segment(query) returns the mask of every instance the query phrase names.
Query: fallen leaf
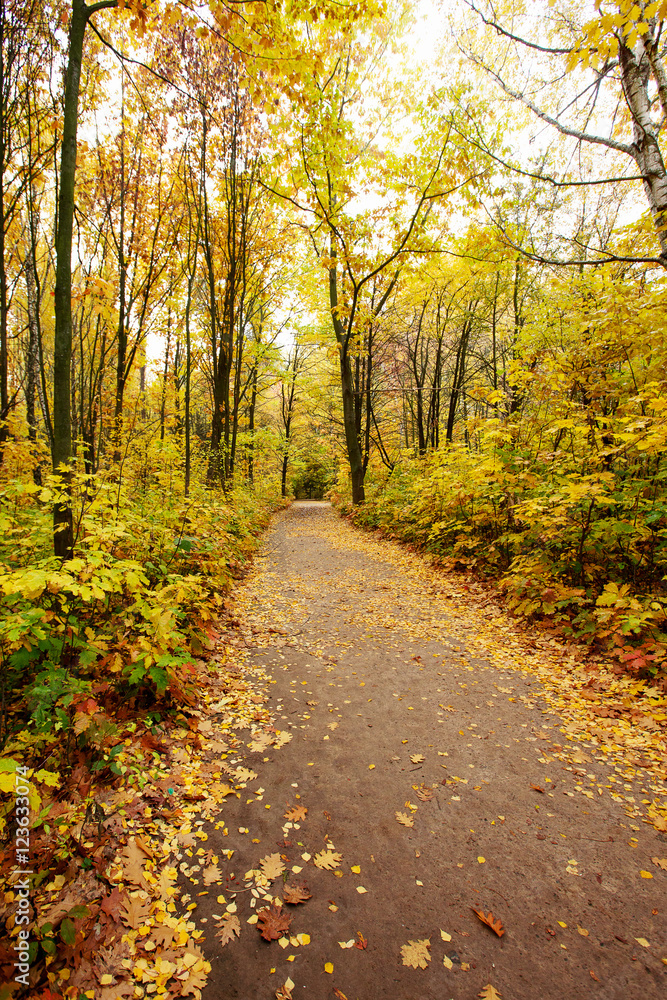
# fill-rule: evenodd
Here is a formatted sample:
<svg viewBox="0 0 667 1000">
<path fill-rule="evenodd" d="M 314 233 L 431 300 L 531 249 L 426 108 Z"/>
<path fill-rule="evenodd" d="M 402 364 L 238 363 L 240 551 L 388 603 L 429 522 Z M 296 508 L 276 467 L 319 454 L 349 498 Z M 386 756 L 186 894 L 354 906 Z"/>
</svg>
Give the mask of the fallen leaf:
<svg viewBox="0 0 667 1000">
<path fill-rule="evenodd" d="M 312 897 L 306 884 L 302 883 L 297 885 L 287 884 L 283 885 L 283 898 L 285 903 L 291 905 L 297 905 Z"/>
<path fill-rule="evenodd" d="M 360 950 L 366 950 L 368 942 L 361 932 L 357 931 L 357 936 L 359 940 L 355 942 L 354 947 Z"/>
<path fill-rule="evenodd" d="M 258 922 L 257 926 L 263 938 L 268 941 L 277 940 L 281 937 L 289 932 L 289 927 L 292 917 L 273 903 L 270 907 L 266 907 L 257 912 Z"/>
<path fill-rule="evenodd" d="M 431 957 L 429 953 L 430 939 L 423 939 L 416 941 L 411 941 L 401 947 L 402 965 L 409 967 L 426 969 Z"/>
<path fill-rule="evenodd" d="M 334 967 L 333 963 L 327 962 L 324 966 L 324 971 L 329 974 L 333 974 L 334 968 Z"/>
<path fill-rule="evenodd" d="M 285 818 L 293 822 L 300 822 L 306 819 L 307 808 L 301 805 L 297 805 L 287 809 L 284 815 Z"/>
<path fill-rule="evenodd" d="M 125 900 L 122 905 L 121 914 L 121 920 L 127 926 L 135 930 L 146 925 L 150 911 L 149 905 L 137 895 Z"/>
<path fill-rule="evenodd" d="M 313 857 L 315 866 L 321 869 L 330 870 L 337 868 L 341 865 L 342 857 L 338 852 L 327 850 L 323 850 Z"/>
<path fill-rule="evenodd" d="M 447 969 L 451 970 L 453 967 L 453 963 L 451 959 L 445 954 L 443 958 L 443 964 Z"/>
<path fill-rule="evenodd" d="M 541 787 L 532 783 L 531 783 L 530 787 L 534 790 L 540 793 L 544 794 L 544 789 Z"/>
<path fill-rule="evenodd" d="M 644 938 L 642 937 L 638 937 L 634 939 L 636 940 L 638 944 L 645 948 L 649 948 L 650 947 L 650 943 Z"/>
<path fill-rule="evenodd" d="M 211 865 L 203 870 L 203 879 L 204 885 L 209 886 L 221 882 L 222 878 L 222 873 L 217 865 Z"/>
<path fill-rule="evenodd" d="M 478 995 L 482 1000 L 502 1000 L 501 995 L 491 984 L 487 984 L 480 992 Z"/>
<path fill-rule="evenodd" d="M 260 867 L 263 875 L 268 879 L 272 881 L 282 875 L 285 870 L 285 866 L 282 861 L 279 853 L 273 853 L 260 860 Z"/>
<path fill-rule="evenodd" d="M 275 994 L 276 1000 L 293 1000 L 293 996 L 292 991 L 295 985 L 293 981 L 288 977 L 283 986 L 278 989 Z"/>
<path fill-rule="evenodd" d="M 422 801 L 425 802 L 432 800 L 434 795 L 433 789 L 427 786 L 422 784 L 416 790 L 417 797 Z"/>
<path fill-rule="evenodd" d="M 640 876 L 645 879 L 651 879 L 653 878 L 653 874 L 649 872 L 644 870 L 640 870 Z"/>
<path fill-rule="evenodd" d="M 442 930 L 440 930 L 441 937 L 443 941 L 448 942 L 452 941 L 452 936 L 448 933 Z"/>
<path fill-rule="evenodd" d="M 483 910 L 479 910 L 472 908 L 473 911 L 481 922 L 482 922 L 495 932 L 498 937 L 502 937 L 505 932 L 505 930 L 500 919 L 494 917 L 490 910 L 486 915 Z"/>
<path fill-rule="evenodd" d="M 410 756 L 411 763 L 417 764 L 421 763 L 425 761 L 425 757 L 420 754 L 415 754 Z"/>
<path fill-rule="evenodd" d="M 348 1000 L 347 996 L 340 990 L 338 988 L 334 988 L 333 992 L 335 997 L 336 997 L 336 1000 Z"/>
<path fill-rule="evenodd" d="M 222 947 L 240 935 L 241 925 L 238 917 L 231 914 L 224 914 L 216 924 L 215 937 L 219 939 Z"/>
<path fill-rule="evenodd" d="M 667 871 L 667 859 L 661 859 L 654 857 L 651 859 L 654 864 L 662 869 L 662 870 Z"/>
<path fill-rule="evenodd" d="M 577 925 L 577 930 L 578 932 L 581 936 L 588 937 L 590 932 L 579 925 Z"/>
<path fill-rule="evenodd" d="M 406 813 L 397 811 L 395 814 L 397 821 L 402 825 L 409 828 L 414 827 L 414 817 Z"/>
<path fill-rule="evenodd" d="M 356 886 L 356 891 L 360 894 L 364 894 L 368 891 L 365 887 L 361 886 Z"/>
<path fill-rule="evenodd" d="M 594 981 L 598 982 L 602 981 L 598 977 L 593 970 L 589 970 L 589 973 L 591 977 Z"/>
</svg>

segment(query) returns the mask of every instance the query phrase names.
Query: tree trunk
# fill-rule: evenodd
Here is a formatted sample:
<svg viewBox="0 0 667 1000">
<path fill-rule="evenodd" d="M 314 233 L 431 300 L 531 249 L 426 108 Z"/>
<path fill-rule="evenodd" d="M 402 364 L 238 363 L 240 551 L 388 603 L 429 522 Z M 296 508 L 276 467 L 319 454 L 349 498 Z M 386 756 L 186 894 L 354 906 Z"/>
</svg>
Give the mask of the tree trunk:
<svg viewBox="0 0 667 1000">
<path fill-rule="evenodd" d="M 651 113 L 651 103 L 648 91 L 650 72 L 650 59 L 640 39 L 633 50 L 619 40 L 619 58 L 624 94 L 632 116 L 634 140 L 632 154 L 643 176 L 643 182 L 661 249 L 661 257 L 667 258 L 667 174 Z"/>
</svg>

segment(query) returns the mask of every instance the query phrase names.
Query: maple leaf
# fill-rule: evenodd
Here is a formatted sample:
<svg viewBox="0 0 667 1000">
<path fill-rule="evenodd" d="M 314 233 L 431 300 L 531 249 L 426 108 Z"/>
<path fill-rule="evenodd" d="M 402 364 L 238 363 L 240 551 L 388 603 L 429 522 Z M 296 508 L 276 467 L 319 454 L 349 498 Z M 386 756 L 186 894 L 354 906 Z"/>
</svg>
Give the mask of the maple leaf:
<svg viewBox="0 0 667 1000">
<path fill-rule="evenodd" d="M 278 907 L 273 904 L 269 907 L 266 907 L 258 912 L 258 922 L 256 926 L 265 940 L 269 941 L 278 939 L 289 934 L 289 926 L 291 922 L 291 916 L 283 911 L 282 907 Z"/>
<path fill-rule="evenodd" d="M 283 888 L 283 898 L 285 903 L 291 905 L 297 905 L 312 897 L 306 884 L 302 883 L 298 885 L 285 884 Z"/>
<path fill-rule="evenodd" d="M 401 947 L 402 965 L 409 967 L 426 969 L 431 957 L 428 950 L 430 946 L 430 939 L 423 939 L 416 941 L 409 941 L 408 944 Z"/>
<path fill-rule="evenodd" d="M 225 913 L 216 925 L 215 937 L 219 939 L 223 947 L 228 943 L 233 940 L 235 936 L 239 938 L 241 928 L 239 919 L 236 915 Z"/>
<path fill-rule="evenodd" d="M 275 853 L 265 857 L 260 860 L 260 865 L 263 876 L 271 881 L 279 877 L 285 871 L 285 865 L 282 861 L 279 853 Z"/>
<path fill-rule="evenodd" d="M 285 818 L 293 822 L 299 822 L 306 819 L 307 808 L 301 805 L 296 805 L 298 806 L 289 807 L 284 814 Z"/>
<path fill-rule="evenodd" d="M 414 817 L 406 813 L 397 811 L 395 814 L 397 821 L 402 825 L 406 827 L 414 827 Z"/>
<path fill-rule="evenodd" d="M 478 995 L 482 1000 L 502 1000 L 501 995 L 491 984 L 487 984 L 480 992 Z"/>
<path fill-rule="evenodd" d="M 411 762 L 415 764 L 421 763 L 425 761 L 425 757 L 420 754 L 414 754 L 410 756 Z"/>
<path fill-rule="evenodd" d="M 340 866 L 343 857 L 337 852 L 327 850 L 323 850 L 314 857 L 314 862 L 315 866 L 321 869 L 330 870 L 334 869 Z"/>
<path fill-rule="evenodd" d="M 500 919 L 494 917 L 490 910 L 486 915 L 483 910 L 478 910 L 474 908 L 471 908 L 481 922 L 486 925 L 495 932 L 498 937 L 503 937 L 505 930 Z"/>
</svg>

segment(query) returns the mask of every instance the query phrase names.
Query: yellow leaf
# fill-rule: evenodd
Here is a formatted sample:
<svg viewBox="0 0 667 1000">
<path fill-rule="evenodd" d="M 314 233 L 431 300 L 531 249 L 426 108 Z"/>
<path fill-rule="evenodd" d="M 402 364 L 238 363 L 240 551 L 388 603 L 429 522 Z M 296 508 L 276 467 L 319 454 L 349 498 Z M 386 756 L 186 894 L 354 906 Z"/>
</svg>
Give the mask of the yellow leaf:
<svg viewBox="0 0 667 1000">
<path fill-rule="evenodd" d="M 446 942 L 451 942 L 452 938 L 450 934 L 442 930 L 440 930 L 440 932 L 442 940 Z"/>
<path fill-rule="evenodd" d="M 426 969 L 427 965 L 431 958 L 429 951 L 430 945 L 430 939 L 422 939 L 415 941 L 411 941 L 401 947 L 402 965 L 409 967 Z"/>
<path fill-rule="evenodd" d="M 443 959 L 443 964 L 447 969 L 451 970 L 453 967 L 453 963 L 451 959 L 446 955 L 445 955 Z"/>
<path fill-rule="evenodd" d="M 329 974 L 332 974 L 334 970 L 334 966 L 332 962 L 327 962 L 324 966 L 324 971 Z"/>
<path fill-rule="evenodd" d="M 651 879 L 653 878 L 653 874 L 647 871 L 643 870 L 640 871 L 640 876 L 645 879 Z"/>
<path fill-rule="evenodd" d="M 650 947 L 650 943 L 644 938 L 642 937 L 638 937 L 634 939 L 636 940 L 638 944 L 645 948 L 649 948 Z"/>
</svg>

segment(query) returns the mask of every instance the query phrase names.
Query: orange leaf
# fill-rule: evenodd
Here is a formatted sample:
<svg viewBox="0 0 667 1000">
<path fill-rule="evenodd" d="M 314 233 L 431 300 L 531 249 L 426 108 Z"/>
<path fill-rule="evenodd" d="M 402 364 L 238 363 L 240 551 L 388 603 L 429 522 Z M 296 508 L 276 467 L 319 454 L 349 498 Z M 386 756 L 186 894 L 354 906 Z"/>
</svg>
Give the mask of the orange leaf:
<svg viewBox="0 0 667 1000">
<path fill-rule="evenodd" d="M 541 787 L 532 783 L 531 784 L 531 788 L 536 791 L 540 793 L 544 794 L 544 789 Z"/>
<path fill-rule="evenodd" d="M 474 908 L 471 908 L 481 922 L 488 926 L 499 937 L 503 937 L 505 930 L 500 919 L 494 917 L 490 910 L 486 915 L 483 910 L 478 910 Z"/>
<path fill-rule="evenodd" d="M 354 947 L 361 950 L 366 950 L 368 942 L 361 932 L 357 931 L 357 935 L 359 939 L 356 943 L 355 941 Z"/>
</svg>

